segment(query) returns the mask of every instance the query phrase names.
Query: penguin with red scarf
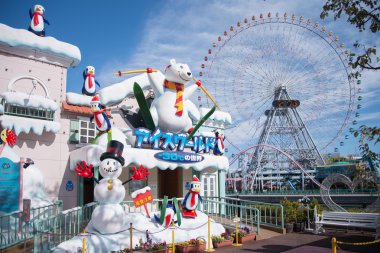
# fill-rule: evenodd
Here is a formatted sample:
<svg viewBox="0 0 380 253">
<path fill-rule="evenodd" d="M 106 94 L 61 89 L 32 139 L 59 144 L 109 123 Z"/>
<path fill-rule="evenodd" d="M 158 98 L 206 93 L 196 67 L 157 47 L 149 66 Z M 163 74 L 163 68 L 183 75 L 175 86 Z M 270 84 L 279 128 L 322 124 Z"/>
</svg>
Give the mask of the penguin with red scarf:
<svg viewBox="0 0 380 253">
<path fill-rule="evenodd" d="M 200 193 L 200 189 L 201 183 L 199 179 L 194 175 L 193 177 L 193 181 L 191 183 L 190 188 L 184 199 L 182 203 L 182 216 L 184 217 L 193 218 L 197 217 L 196 210 L 198 203 L 203 201 L 202 198 L 199 193 Z"/>
<path fill-rule="evenodd" d="M 82 92 L 83 95 L 94 96 L 96 92 L 96 89 L 95 84 L 99 86 L 100 88 L 100 84 L 95 80 L 95 68 L 92 66 L 87 66 L 83 73 L 83 77 L 84 81 L 83 85 Z"/>
<path fill-rule="evenodd" d="M 93 115 L 90 120 L 92 121 L 95 120 L 95 124 L 97 129 L 99 132 L 99 134 L 98 135 L 104 132 L 109 132 L 111 129 L 111 124 L 105 112 L 104 108 L 100 102 L 98 97 L 96 96 L 94 96 L 91 101 L 91 109 L 93 113 Z"/>
<path fill-rule="evenodd" d="M 44 37 L 45 35 L 45 23 L 49 25 L 50 25 L 49 21 L 44 18 L 44 14 L 45 10 L 43 6 L 39 5 L 35 5 L 32 12 L 32 9 L 29 9 L 29 15 L 31 19 L 30 25 L 28 30 L 39 36 Z"/>
<path fill-rule="evenodd" d="M 221 134 L 219 129 L 216 129 L 213 131 L 215 135 L 216 141 L 213 151 L 213 154 L 217 156 L 221 156 L 224 155 L 225 150 L 225 146 L 224 143 L 225 137 Z"/>
</svg>

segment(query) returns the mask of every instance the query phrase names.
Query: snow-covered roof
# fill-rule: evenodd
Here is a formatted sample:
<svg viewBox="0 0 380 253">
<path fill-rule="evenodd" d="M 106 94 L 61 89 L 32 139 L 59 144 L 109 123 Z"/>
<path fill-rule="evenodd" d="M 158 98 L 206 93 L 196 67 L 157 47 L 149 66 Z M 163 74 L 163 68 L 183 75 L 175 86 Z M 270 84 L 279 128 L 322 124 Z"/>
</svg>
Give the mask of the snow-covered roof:
<svg viewBox="0 0 380 253">
<path fill-rule="evenodd" d="M 143 73 L 124 80 L 123 82 L 113 84 L 102 89 L 98 93 L 99 99 L 103 105 L 111 105 L 116 104 L 122 102 L 125 98 L 129 97 L 134 96 L 133 90 L 133 86 L 136 81 L 143 90 L 151 87 L 147 74 Z M 162 74 L 161 72 L 157 72 L 157 74 Z"/>
<path fill-rule="evenodd" d="M 66 102 L 69 104 L 74 105 L 78 105 L 88 106 L 92 105 L 90 104 L 93 97 L 80 94 L 69 92 L 67 93 L 66 94 Z"/>
<path fill-rule="evenodd" d="M 148 186 L 145 187 L 140 189 L 139 189 L 131 193 L 131 196 L 133 199 L 137 197 L 137 195 L 143 194 L 147 191 L 151 191 L 151 188 Z"/>
<path fill-rule="evenodd" d="M 42 135 L 44 130 L 47 132 L 51 132 L 56 133 L 59 131 L 61 126 L 59 122 L 44 120 L 22 117 L 6 115 L 2 115 L 1 117 L 0 115 L 0 123 L 3 128 L 13 129 L 16 135 L 18 135 L 23 132 L 27 134 L 31 131 L 38 135 Z"/>
<path fill-rule="evenodd" d="M 210 117 L 209 120 L 212 120 L 223 123 L 226 125 L 232 124 L 232 119 L 230 114 L 226 112 L 216 110 Z M 202 118 L 204 116 L 210 111 L 210 108 L 200 108 L 199 110 Z"/>
<path fill-rule="evenodd" d="M 68 59 L 72 62 L 70 66 L 77 66 L 81 59 L 81 54 L 79 48 L 75 46 L 68 43 L 62 42 L 52 37 L 41 37 L 34 34 L 24 29 L 16 29 L 8 26 L 4 24 L 0 24 L 0 44 L 9 45 L 7 46 L 16 47 L 29 48 L 52 54 L 63 57 Z"/>
<path fill-rule="evenodd" d="M 19 92 L 12 92 L 8 91 L 0 94 L 0 97 L 2 97 L 8 102 L 6 103 L 14 104 L 26 107 L 38 108 L 42 108 L 47 110 L 56 111 L 58 108 L 58 104 L 54 101 L 48 98 L 42 96 L 36 95 L 30 95 L 25 93 Z"/>
</svg>

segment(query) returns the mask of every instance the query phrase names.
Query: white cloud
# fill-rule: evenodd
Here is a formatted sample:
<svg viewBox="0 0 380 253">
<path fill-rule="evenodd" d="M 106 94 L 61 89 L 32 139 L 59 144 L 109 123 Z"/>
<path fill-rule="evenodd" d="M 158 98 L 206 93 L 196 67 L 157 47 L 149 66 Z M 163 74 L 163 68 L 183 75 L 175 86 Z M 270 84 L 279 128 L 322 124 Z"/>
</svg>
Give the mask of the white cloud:
<svg viewBox="0 0 380 253">
<path fill-rule="evenodd" d="M 337 65 L 340 64 L 323 45 L 312 40 L 304 39 L 305 30 L 298 31 L 295 27 L 290 41 L 272 41 L 274 46 L 263 44 L 249 49 L 236 43 L 234 48 L 223 51 L 225 61 L 230 63 L 222 66 L 214 65 L 214 68 L 219 68 L 220 76 L 212 82 L 203 84 L 222 104 L 223 109 L 231 112 L 233 120 L 240 121 L 238 130 L 230 130 L 233 134 L 231 138 L 236 145 L 246 146 L 255 142 L 251 136 L 259 137 L 260 129 L 255 126 L 262 126 L 265 116 L 261 115 L 272 103 L 273 88 L 269 84 L 281 80 L 289 80 L 287 87 L 291 96 L 295 93 L 301 101 L 300 114 L 308 121 L 309 129 L 317 143 L 326 143 L 338 130 L 337 126 L 341 125 L 347 108 L 348 94 L 340 83 L 345 76 L 337 76 Z M 352 44 L 358 39 L 370 44 L 376 42 L 376 35 L 366 32 L 360 33 L 343 19 L 334 22 L 332 18 L 325 20 L 318 20 L 323 1 L 252 1 L 240 0 L 218 1 L 204 1 L 200 0 L 188 2 L 171 0 L 163 2 L 162 6 L 148 20 L 142 32 L 143 36 L 134 54 L 127 56 L 120 56 L 113 61 L 106 63 L 100 68 L 98 79 L 105 84 L 120 82 L 119 78 L 111 78 L 109 74 L 118 70 L 138 69 L 151 67 L 163 70 L 171 58 L 176 58 L 178 62 L 188 63 L 197 76 L 204 57 L 220 35 L 232 25 L 236 27 L 237 20 L 243 23 L 245 16 L 249 19 L 254 15 L 258 18 L 261 12 L 266 15 L 270 11 L 274 17 L 276 12 L 282 13 L 287 12 L 289 17 L 293 13 L 304 16 L 320 23 L 320 27 L 326 25 L 328 31 L 332 30 L 347 47 L 352 48 Z M 362 85 L 363 107 L 379 106 L 380 80 L 379 73 L 366 71 L 362 73 Z M 270 51 L 274 52 L 279 49 L 287 51 L 295 57 L 279 63 L 277 58 L 270 59 Z M 361 110 L 360 122 L 371 120 L 378 124 L 374 113 L 365 117 L 365 110 Z M 253 99 L 254 111 L 246 111 L 244 98 Z M 256 83 L 254 91 L 247 89 L 248 85 L 241 83 L 241 79 Z M 252 58 L 235 58 L 241 51 Z M 314 87 L 307 87 L 299 82 L 320 84 Z M 266 30 L 266 36 L 273 36 L 276 30 Z M 243 62 L 248 68 L 243 70 L 238 64 Z M 254 102 L 258 97 L 262 100 L 261 104 Z M 261 43 L 253 35 L 254 42 Z M 323 103 L 319 106 L 312 106 L 316 103 Z M 308 67 L 301 69 L 300 64 Z M 298 52 L 292 49 L 298 46 Z M 240 38 L 234 38 L 237 43 Z M 261 60 L 261 64 L 254 64 Z M 243 45 L 244 39 L 240 39 Z M 320 73 L 314 75 L 309 73 Z"/>
</svg>

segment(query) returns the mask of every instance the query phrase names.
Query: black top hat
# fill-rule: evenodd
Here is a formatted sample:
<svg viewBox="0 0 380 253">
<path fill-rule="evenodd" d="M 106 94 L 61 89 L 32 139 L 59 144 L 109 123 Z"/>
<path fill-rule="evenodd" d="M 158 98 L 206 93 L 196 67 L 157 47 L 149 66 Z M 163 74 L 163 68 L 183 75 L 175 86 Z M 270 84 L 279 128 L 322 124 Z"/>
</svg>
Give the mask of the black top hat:
<svg viewBox="0 0 380 253">
<path fill-rule="evenodd" d="M 115 140 L 111 140 L 108 144 L 106 152 L 101 155 L 100 157 L 100 161 L 102 161 L 105 159 L 109 158 L 114 159 L 121 163 L 122 167 L 124 165 L 125 161 L 123 157 L 122 158 L 122 154 L 124 146 L 121 142 Z"/>
</svg>

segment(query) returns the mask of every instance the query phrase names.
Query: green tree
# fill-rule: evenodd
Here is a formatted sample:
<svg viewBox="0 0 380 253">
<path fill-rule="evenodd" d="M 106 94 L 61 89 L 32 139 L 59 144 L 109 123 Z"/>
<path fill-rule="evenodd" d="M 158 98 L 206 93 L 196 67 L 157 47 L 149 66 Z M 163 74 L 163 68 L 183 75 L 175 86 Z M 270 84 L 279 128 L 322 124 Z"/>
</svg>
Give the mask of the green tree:
<svg viewBox="0 0 380 253">
<path fill-rule="evenodd" d="M 380 29 L 380 9 L 379 2 L 375 0 L 328 0 L 323 7 L 323 10 L 319 16 L 323 19 L 328 16 L 330 12 L 334 14 L 334 20 L 340 19 L 343 12 L 348 16 L 347 21 L 357 28 L 362 32 L 369 28 L 372 33 L 377 33 Z M 356 56 L 356 60 L 350 63 L 353 68 L 357 68 L 375 70 L 380 70 L 380 58 L 376 56 L 376 46 L 371 46 L 369 47 L 356 41 L 353 47 L 363 50 L 363 54 L 359 55 L 352 53 L 351 56 Z M 361 75 L 357 71 L 356 76 Z"/>
<path fill-rule="evenodd" d="M 369 29 L 373 33 L 377 33 L 380 29 L 380 8 L 379 1 L 375 0 L 328 0 L 323 7 L 323 10 L 319 16 L 323 19 L 329 15 L 329 13 L 333 13 L 334 17 L 334 20 L 341 18 L 343 12 L 347 17 L 347 22 L 353 25 L 361 32 Z M 355 77 L 361 76 L 359 70 L 366 69 L 376 71 L 380 70 L 380 58 L 376 54 L 376 46 L 368 46 L 356 41 L 354 47 L 362 51 L 362 54 L 358 55 L 351 53 L 352 58 L 356 56 L 355 62 L 353 60 L 350 64 L 353 68 L 358 70 L 354 74 Z M 370 150 L 370 143 L 376 145 L 380 139 L 380 129 L 376 127 L 369 127 L 363 124 L 358 130 L 354 130 L 353 133 L 355 137 L 359 137 L 359 147 L 363 156 L 370 158 L 375 163 L 375 167 L 379 165 L 379 158 L 374 152 Z"/>
</svg>

